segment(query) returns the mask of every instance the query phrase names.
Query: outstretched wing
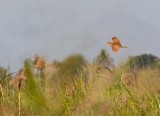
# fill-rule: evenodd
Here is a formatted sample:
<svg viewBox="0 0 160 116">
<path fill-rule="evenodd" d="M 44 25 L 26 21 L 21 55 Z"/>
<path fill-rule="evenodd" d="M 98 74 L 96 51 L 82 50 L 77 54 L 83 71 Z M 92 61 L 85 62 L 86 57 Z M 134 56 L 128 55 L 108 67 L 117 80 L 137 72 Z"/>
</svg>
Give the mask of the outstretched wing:
<svg viewBox="0 0 160 116">
<path fill-rule="evenodd" d="M 120 40 L 116 37 L 115 36 L 113 37 L 112 38 L 113 43 L 117 44 L 121 44 Z"/>
<path fill-rule="evenodd" d="M 108 45 L 112 47 L 113 45 L 113 43 L 111 42 L 107 42 Z"/>
</svg>

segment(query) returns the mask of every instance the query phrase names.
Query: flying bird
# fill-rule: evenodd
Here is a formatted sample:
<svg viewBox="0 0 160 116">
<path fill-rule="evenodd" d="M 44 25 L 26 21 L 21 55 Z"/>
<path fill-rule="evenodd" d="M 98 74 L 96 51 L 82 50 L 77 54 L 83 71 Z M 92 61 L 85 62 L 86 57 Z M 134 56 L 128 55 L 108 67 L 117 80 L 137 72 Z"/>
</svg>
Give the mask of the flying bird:
<svg viewBox="0 0 160 116">
<path fill-rule="evenodd" d="M 119 38 L 115 37 L 112 37 L 112 41 L 114 42 L 107 42 L 108 45 L 112 47 L 112 49 L 114 52 L 118 52 L 120 48 L 129 48 L 126 46 L 122 46 L 120 41 Z"/>
</svg>

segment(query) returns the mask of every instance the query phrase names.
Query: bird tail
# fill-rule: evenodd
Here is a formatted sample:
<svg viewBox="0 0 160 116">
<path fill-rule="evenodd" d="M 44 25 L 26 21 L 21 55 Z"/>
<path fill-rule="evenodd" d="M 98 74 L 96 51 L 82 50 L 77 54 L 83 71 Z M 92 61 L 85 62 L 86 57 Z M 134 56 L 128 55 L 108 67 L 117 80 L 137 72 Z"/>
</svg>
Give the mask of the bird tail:
<svg viewBox="0 0 160 116">
<path fill-rule="evenodd" d="M 126 46 L 122 46 L 122 48 L 129 48 Z"/>
</svg>

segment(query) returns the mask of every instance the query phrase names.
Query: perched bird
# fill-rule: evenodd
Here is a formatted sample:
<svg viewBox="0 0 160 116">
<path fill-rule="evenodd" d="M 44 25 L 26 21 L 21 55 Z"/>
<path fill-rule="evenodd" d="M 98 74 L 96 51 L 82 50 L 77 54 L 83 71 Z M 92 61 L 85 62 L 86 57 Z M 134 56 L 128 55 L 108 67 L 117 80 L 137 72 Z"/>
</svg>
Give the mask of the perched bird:
<svg viewBox="0 0 160 116">
<path fill-rule="evenodd" d="M 114 42 L 107 42 L 108 45 L 112 47 L 112 49 L 114 52 L 118 52 L 120 48 L 129 48 L 126 46 L 122 46 L 120 40 L 116 37 L 112 37 L 112 41 Z"/>
</svg>

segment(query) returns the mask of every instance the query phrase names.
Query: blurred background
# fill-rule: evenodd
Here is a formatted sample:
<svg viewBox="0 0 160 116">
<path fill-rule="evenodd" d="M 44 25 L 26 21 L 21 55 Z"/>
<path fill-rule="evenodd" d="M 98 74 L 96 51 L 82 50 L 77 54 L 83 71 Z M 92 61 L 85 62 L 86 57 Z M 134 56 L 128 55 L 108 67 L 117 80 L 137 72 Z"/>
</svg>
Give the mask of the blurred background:
<svg viewBox="0 0 160 116">
<path fill-rule="evenodd" d="M 160 0 L 136 0 L 132 1 L 124 0 L 77 0 L 78 1 L 72 0 L 16 0 L 12 1 L 8 0 L 0 0 L 0 66 L 7 67 L 8 63 L 11 67 L 12 71 L 16 71 L 22 67 L 24 59 L 28 57 L 33 57 L 36 53 L 44 56 L 47 58 L 47 62 L 50 62 L 56 59 L 61 61 L 68 56 L 72 54 L 79 53 L 85 56 L 88 61 L 93 61 L 94 58 L 100 53 L 101 49 L 105 49 L 110 55 L 114 60 L 115 64 L 119 63 L 126 59 L 127 57 L 144 53 L 151 53 L 155 55 L 160 56 L 159 48 L 160 36 L 160 14 L 157 12 L 160 11 Z M 111 36 L 116 36 L 120 38 L 122 43 L 130 48 L 126 49 L 121 49 L 119 53 L 113 53 L 110 47 L 106 45 L 106 41 L 111 41 Z"/>
</svg>

